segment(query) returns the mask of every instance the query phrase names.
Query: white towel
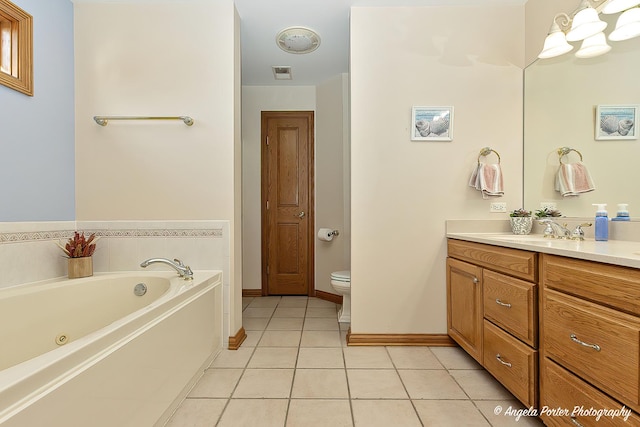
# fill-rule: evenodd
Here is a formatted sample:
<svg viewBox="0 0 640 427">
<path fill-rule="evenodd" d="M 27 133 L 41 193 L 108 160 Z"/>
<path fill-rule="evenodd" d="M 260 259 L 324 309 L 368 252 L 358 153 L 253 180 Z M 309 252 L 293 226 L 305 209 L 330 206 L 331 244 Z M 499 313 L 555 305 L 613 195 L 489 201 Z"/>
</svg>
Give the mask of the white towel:
<svg viewBox="0 0 640 427">
<path fill-rule="evenodd" d="M 487 199 L 491 197 L 500 197 L 504 195 L 503 184 L 503 178 L 500 164 L 491 164 L 479 163 L 473 171 L 469 181 L 469 186 L 473 187 L 480 191 L 481 191 L 483 199 Z"/>
<path fill-rule="evenodd" d="M 588 170 L 582 162 L 578 162 L 570 164 L 561 163 L 556 175 L 555 186 L 556 191 L 560 192 L 563 197 L 574 196 L 595 190 L 595 186 Z"/>
</svg>

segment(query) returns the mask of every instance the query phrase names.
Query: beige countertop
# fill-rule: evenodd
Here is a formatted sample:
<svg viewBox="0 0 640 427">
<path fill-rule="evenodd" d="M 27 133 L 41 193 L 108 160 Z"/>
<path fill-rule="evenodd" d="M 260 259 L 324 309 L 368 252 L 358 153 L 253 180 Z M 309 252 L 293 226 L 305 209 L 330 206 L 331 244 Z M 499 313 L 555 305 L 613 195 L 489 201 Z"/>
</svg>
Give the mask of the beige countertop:
<svg viewBox="0 0 640 427">
<path fill-rule="evenodd" d="M 446 237 L 449 238 L 468 241 L 549 254 L 636 268 L 640 268 L 640 241 L 612 240 L 603 242 L 594 240 L 594 238 L 589 236 L 583 241 L 544 238 L 541 234 L 515 235 L 500 226 L 481 227 L 483 232 L 469 231 L 469 227 L 461 227 L 451 226 L 447 221 L 447 228 Z"/>
</svg>

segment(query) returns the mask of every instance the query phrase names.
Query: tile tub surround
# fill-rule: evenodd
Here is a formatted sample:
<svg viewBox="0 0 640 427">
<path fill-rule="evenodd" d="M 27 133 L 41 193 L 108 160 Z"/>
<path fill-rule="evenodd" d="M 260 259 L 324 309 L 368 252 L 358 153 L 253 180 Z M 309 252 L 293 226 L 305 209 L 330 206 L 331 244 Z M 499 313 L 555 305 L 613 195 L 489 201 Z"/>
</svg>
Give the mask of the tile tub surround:
<svg viewBox="0 0 640 427">
<path fill-rule="evenodd" d="M 337 305 L 317 298 L 297 297 L 263 297 L 259 298 L 243 298 L 243 323 L 249 336 L 238 351 L 225 350 L 217 357 L 168 423 L 166 427 L 201 426 L 277 426 L 281 427 L 308 426 L 408 426 L 543 426 L 537 419 L 522 417 L 517 423 L 513 417 L 493 414 L 497 406 L 521 408 L 516 399 L 461 349 L 454 347 L 420 347 L 398 346 L 346 347 L 346 331 L 349 325 L 337 323 Z"/>
<path fill-rule="evenodd" d="M 143 260 L 154 257 L 179 258 L 194 270 L 221 270 L 223 274 L 224 330 L 225 344 L 230 336 L 229 330 L 230 300 L 229 278 L 230 260 L 229 221 L 70 221 L 48 222 L 0 222 L 0 260 L 1 266 L 0 287 L 4 287 L 67 276 L 67 260 L 54 242 L 64 242 L 77 229 L 89 234 L 93 232 L 100 236 L 93 259 L 94 272 L 136 271 L 142 269 L 139 265 Z M 168 266 L 154 265 L 148 269 L 159 270 L 170 270 Z"/>
</svg>

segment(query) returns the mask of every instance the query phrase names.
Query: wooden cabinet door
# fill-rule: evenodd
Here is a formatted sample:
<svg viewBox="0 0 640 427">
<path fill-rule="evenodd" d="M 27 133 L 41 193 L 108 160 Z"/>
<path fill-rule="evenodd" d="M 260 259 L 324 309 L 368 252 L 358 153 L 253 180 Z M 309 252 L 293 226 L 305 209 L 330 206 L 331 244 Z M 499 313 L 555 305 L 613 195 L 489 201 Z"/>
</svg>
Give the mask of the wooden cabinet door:
<svg viewBox="0 0 640 427">
<path fill-rule="evenodd" d="M 475 359 L 482 364 L 483 351 L 482 344 L 483 319 L 482 280 L 482 268 L 474 265 L 447 257 L 447 322 L 448 334 L 453 339 Z"/>
</svg>

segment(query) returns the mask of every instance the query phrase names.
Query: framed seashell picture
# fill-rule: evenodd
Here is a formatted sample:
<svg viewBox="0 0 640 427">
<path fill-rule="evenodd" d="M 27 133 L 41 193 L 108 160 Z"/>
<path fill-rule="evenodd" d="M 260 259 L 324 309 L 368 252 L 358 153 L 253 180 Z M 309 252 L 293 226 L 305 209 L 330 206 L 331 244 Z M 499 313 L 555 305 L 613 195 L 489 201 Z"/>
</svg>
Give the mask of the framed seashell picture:
<svg viewBox="0 0 640 427">
<path fill-rule="evenodd" d="M 622 140 L 637 139 L 638 115 L 638 105 L 599 105 L 596 107 L 595 126 L 595 140 Z"/>
<path fill-rule="evenodd" d="M 412 112 L 411 141 L 452 141 L 453 137 L 453 106 L 437 107 L 413 106 Z"/>
</svg>

